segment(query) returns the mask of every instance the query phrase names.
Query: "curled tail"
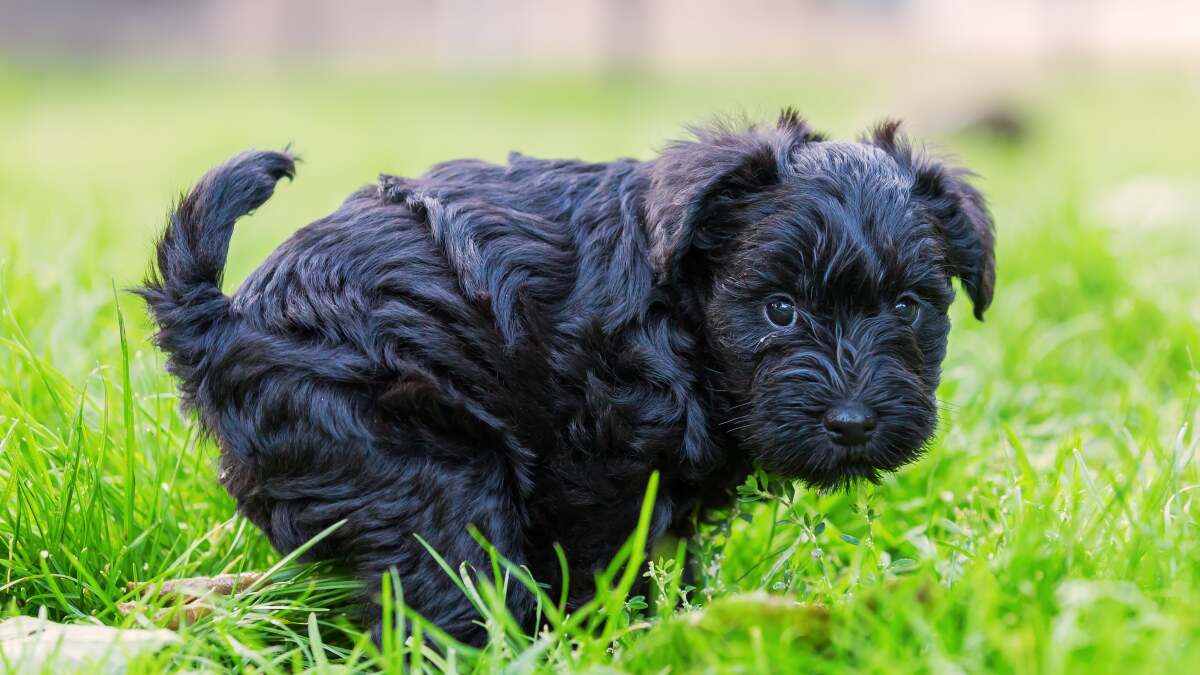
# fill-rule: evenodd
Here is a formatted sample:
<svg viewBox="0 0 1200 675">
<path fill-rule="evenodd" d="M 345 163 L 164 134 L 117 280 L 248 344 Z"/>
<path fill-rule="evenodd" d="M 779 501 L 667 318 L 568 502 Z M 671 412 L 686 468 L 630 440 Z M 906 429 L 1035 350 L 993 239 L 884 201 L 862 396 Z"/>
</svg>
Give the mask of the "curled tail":
<svg viewBox="0 0 1200 675">
<path fill-rule="evenodd" d="M 166 229 L 157 245 L 157 264 L 137 293 L 146 301 L 159 328 L 155 341 L 169 356 L 167 369 L 181 380 L 185 404 L 194 404 L 202 380 L 206 356 L 218 352 L 232 320 L 230 298 L 221 291 L 221 284 L 234 222 L 270 199 L 279 178 L 293 178 L 295 158 L 286 152 L 247 151 L 208 172 L 181 202 L 171 215 Z"/>
</svg>

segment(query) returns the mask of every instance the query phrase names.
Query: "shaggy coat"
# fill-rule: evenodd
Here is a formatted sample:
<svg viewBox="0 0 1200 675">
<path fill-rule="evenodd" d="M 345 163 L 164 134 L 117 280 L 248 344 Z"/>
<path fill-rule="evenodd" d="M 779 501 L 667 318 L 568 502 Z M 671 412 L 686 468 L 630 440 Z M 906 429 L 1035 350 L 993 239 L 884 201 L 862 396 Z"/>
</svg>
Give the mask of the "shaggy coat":
<svg viewBox="0 0 1200 675">
<path fill-rule="evenodd" d="M 888 124 L 860 143 L 828 142 L 788 110 L 774 126 L 705 129 L 648 161 L 587 162 L 510 156 L 505 166 L 465 159 L 437 165 L 420 178 L 386 177 L 352 194 L 334 213 L 303 228 L 271 254 L 231 298 L 220 287 L 234 221 L 267 201 L 280 177 L 293 177 L 294 157 L 282 152 L 246 152 L 208 173 L 179 204 L 158 246 L 157 269 L 140 291 L 160 328 L 157 338 L 184 399 L 221 447 L 220 479 L 245 515 L 285 553 L 334 523 L 346 522 L 309 554 L 345 564 L 375 592 L 382 573 L 397 569 L 407 603 L 458 639 L 477 644 L 486 638 L 474 610 L 413 535 L 419 535 L 450 562 L 489 568 L 486 555 L 467 532 L 473 525 L 504 555 L 555 588 L 561 581 L 553 544 L 561 545 L 570 566 L 570 605 L 577 606 L 592 595 L 591 578 L 631 535 L 651 472 L 662 475 L 649 532 L 684 531 L 693 514 L 727 502 L 754 465 L 825 488 L 876 477 L 918 457 L 937 423 L 935 391 L 946 342 L 952 276 L 960 278 L 981 318 L 993 288 L 992 227 L 982 200 L 960 173 L 909 149 Z M 845 422 L 828 411 L 848 401 L 862 411 L 851 442 L 831 425 Z M 513 583 L 507 600 L 516 617 L 530 623 L 535 615 L 533 596 Z"/>
</svg>

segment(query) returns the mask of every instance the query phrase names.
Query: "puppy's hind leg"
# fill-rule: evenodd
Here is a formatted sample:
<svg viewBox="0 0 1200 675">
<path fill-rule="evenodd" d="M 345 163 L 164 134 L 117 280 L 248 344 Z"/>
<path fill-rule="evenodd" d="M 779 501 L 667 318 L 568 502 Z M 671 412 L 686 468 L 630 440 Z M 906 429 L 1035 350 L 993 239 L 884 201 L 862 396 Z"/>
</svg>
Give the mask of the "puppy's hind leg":
<svg viewBox="0 0 1200 675">
<path fill-rule="evenodd" d="M 275 548 L 286 554 L 337 522 L 346 521 L 307 553 L 307 560 L 328 559 L 348 567 L 366 585 L 370 620 L 378 634 L 380 578 L 394 567 L 400 578 L 406 604 L 460 641 L 481 645 L 487 638 L 474 607 L 419 541 L 418 534 L 456 570 L 463 561 L 484 574 L 492 568 L 490 558 L 468 533 L 472 524 L 508 559 L 518 564 L 525 563 L 519 493 L 499 451 L 493 450 L 485 433 L 471 430 L 470 420 L 456 415 L 454 425 L 428 423 L 435 411 L 399 413 L 393 396 L 392 407 L 376 408 L 351 381 L 349 368 L 366 369 L 345 352 L 337 358 L 313 353 L 287 359 L 279 350 L 255 349 L 254 336 L 244 333 L 226 357 L 231 366 L 218 369 L 219 385 L 241 394 L 226 407 L 209 413 L 221 431 L 223 483 L 238 502 L 239 509 L 266 533 Z M 508 608 L 520 624 L 528 624 L 534 604 L 531 594 L 514 582 L 509 584 Z M 303 353 L 297 344 L 287 354 Z"/>
<path fill-rule="evenodd" d="M 349 518 L 347 547 L 355 575 L 362 580 L 372 601 L 368 609 L 372 635 L 379 644 L 382 629 L 381 580 L 395 569 L 404 603 L 457 640 L 473 646 L 483 646 L 489 638 L 485 620 L 433 554 L 440 556 L 455 574 L 467 575 L 467 586 L 475 585 L 476 575 L 500 586 L 505 580 L 492 579 L 492 563 L 489 555 L 470 535 L 468 527 L 475 526 L 503 557 L 520 565 L 523 561 L 522 540 L 518 517 L 500 474 L 481 466 L 448 466 L 434 459 L 411 459 L 400 469 L 392 488 L 373 495 L 370 504 Z M 535 600 L 530 591 L 514 579 L 507 584 L 506 609 L 520 626 L 528 626 L 533 617 Z M 425 549 L 418 536 L 434 551 Z"/>
</svg>

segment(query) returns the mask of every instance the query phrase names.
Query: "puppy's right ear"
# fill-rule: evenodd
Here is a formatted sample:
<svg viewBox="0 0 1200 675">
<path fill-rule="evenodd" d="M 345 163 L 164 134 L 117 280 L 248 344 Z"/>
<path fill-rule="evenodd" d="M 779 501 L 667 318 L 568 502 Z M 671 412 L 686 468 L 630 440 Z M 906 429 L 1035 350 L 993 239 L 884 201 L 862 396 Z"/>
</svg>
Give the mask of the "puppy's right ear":
<svg viewBox="0 0 1200 675">
<path fill-rule="evenodd" d="M 776 126 L 769 129 L 735 129 L 725 123 L 693 131 L 696 140 L 672 142 L 653 163 L 650 186 L 645 207 L 651 261 L 659 284 L 677 279 L 686 259 L 710 259 L 735 235 L 740 227 L 733 211 L 749 197 L 779 182 L 781 174 L 789 170 L 792 155 L 797 147 L 805 142 L 822 139 L 792 109 L 785 109 Z"/>
</svg>

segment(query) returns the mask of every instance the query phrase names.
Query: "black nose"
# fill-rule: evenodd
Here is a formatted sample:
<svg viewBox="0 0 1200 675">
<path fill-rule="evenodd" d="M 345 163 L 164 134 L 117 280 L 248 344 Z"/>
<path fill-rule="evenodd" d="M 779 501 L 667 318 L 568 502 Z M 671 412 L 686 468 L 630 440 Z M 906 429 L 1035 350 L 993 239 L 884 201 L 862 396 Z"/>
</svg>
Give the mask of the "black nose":
<svg viewBox="0 0 1200 675">
<path fill-rule="evenodd" d="M 840 445 L 852 446 L 865 444 L 869 439 L 876 424 L 875 416 L 871 410 L 860 402 L 848 402 L 832 406 L 826 413 L 823 420 L 824 425 L 833 441 Z"/>
</svg>

